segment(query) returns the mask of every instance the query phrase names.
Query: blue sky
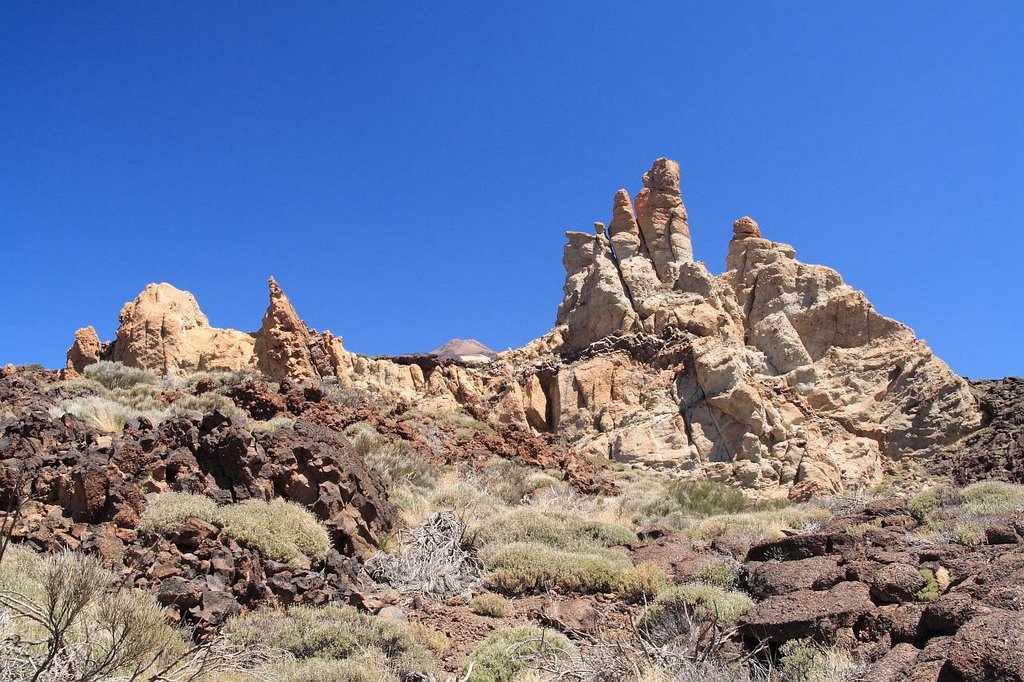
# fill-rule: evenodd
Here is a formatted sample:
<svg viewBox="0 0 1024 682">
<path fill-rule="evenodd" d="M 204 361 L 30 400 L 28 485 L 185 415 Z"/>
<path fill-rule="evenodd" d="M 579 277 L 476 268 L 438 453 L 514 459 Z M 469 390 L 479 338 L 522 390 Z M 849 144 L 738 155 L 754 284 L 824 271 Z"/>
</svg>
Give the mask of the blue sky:
<svg viewBox="0 0 1024 682">
<path fill-rule="evenodd" d="M 452 337 L 475 337 L 497 349 L 520 345 L 550 329 L 561 294 L 563 232 L 608 219 L 615 189 L 638 190 L 642 172 L 660 155 L 679 160 L 697 258 L 721 272 L 734 218 L 749 213 L 769 238 L 793 244 L 802 260 L 834 266 L 884 313 L 912 325 L 955 370 L 974 377 L 1024 374 L 1021 258 L 1024 252 L 1024 2 L 929 2 L 395 3 L 132 2 L 0 4 L 0 235 L 3 245 L 0 362 L 61 364 L 75 328 L 90 324 L 112 339 L 120 307 L 151 281 L 167 281 L 193 292 L 214 325 L 255 330 L 267 303 L 266 276 L 274 274 L 309 325 L 341 334 L 350 349 L 374 354 L 427 350 Z"/>
</svg>

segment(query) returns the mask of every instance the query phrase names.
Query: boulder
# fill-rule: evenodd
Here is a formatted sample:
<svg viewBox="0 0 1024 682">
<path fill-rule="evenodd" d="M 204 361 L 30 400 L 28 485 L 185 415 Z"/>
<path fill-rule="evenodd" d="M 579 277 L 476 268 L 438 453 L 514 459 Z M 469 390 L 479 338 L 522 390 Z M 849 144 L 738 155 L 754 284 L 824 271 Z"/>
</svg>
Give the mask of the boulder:
<svg viewBox="0 0 1024 682">
<path fill-rule="evenodd" d="M 924 587 L 925 581 L 919 570 L 913 566 L 901 563 L 891 563 L 883 566 L 876 571 L 871 578 L 870 592 L 873 599 L 878 603 L 897 603 L 913 601 L 916 593 Z"/>
<path fill-rule="evenodd" d="M 739 628 L 744 637 L 750 639 L 778 642 L 807 637 L 818 639 L 827 639 L 841 629 L 852 627 L 860 618 L 874 610 L 867 585 L 856 582 L 842 582 L 825 591 L 800 590 L 779 596 L 771 597 L 759 603 L 739 620 Z"/>
<path fill-rule="evenodd" d="M 954 637 L 943 672 L 943 678 L 949 680 L 1019 682 L 1024 679 L 1024 649 L 1021 645 L 1024 640 L 1024 613 L 1018 612 L 999 611 L 974 618 L 960 629 Z"/>
<path fill-rule="evenodd" d="M 839 566 L 836 558 L 828 556 L 817 556 L 805 559 L 792 561 L 770 561 L 750 566 L 747 581 L 747 591 L 758 600 L 801 590 L 825 590 L 845 579 L 845 570 Z"/>
</svg>

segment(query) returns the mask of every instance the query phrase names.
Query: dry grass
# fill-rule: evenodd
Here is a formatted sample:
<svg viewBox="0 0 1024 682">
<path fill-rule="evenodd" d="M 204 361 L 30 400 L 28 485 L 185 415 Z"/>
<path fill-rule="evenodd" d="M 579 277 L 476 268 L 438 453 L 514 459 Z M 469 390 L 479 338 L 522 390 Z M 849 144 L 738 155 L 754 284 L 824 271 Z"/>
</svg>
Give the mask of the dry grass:
<svg viewBox="0 0 1024 682">
<path fill-rule="evenodd" d="M 653 599 L 668 587 L 668 581 L 666 572 L 653 563 L 643 563 L 626 569 L 621 573 L 619 579 L 618 592 L 623 599 L 630 602 L 646 602 Z"/>
</svg>

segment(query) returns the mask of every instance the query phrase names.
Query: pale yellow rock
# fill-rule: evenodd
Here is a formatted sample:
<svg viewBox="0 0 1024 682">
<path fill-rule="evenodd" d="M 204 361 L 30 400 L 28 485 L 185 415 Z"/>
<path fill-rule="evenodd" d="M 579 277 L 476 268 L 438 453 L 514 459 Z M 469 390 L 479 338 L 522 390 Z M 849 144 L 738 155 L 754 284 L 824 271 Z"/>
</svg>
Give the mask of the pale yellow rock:
<svg viewBox="0 0 1024 682">
<path fill-rule="evenodd" d="M 125 304 L 119 316 L 120 323 L 110 356 L 113 361 L 163 374 L 180 374 L 198 371 L 219 370 L 242 370 L 250 364 L 254 342 L 251 335 L 238 331 L 211 327 L 191 293 L 179 290 L 167 283 L 149 284 L 135 300 Z"/>
</svg>

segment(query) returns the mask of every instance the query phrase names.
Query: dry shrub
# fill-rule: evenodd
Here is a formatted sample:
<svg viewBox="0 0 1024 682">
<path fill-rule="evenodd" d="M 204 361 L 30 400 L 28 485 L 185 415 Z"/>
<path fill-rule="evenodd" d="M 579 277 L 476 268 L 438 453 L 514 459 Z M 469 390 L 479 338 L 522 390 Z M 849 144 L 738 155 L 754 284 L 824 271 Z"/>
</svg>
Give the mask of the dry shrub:
<svg viewBox="0 0 1024 682">
<path fill-rule="evenodd" d="M 494 618 L 505 618 L 511 611 L 511 606 L 509 600 L 502 596 L 494 593 L 483 593 L 474 597 L 469 604 L 469 609 L 474 613 L 478 615 Z"/>
<path fill-rule="evenodd" d="M 268 659 L 264 648 L 238 649 L 219 637 L 194 645 L 190 633 L 170 625 L 170 617 L 151 594 L 138 590 L 118 589 L 116 577 L 95 558 L 66 551 L 50 555 L 38 555 L 19 547 L 9 546 L 0 565 L 0 675 L 5 679 L 44 682 L 88 682 L 104 680 L 183 681 L 219 674 L 246 673 Z"/>
<path fill-rule="evenodd" d="M 667 576 L 664 570 L 652 563 L 648 562 L 627 568 L 620 574 L 618 589 L 619 593 L 624 600 L 631 602 L 645 602 L 654 598 L 668 586 Z"/>
<path fill-rule="evenodd" d="M 399 532 L 397 551 L 393 554 L 379 552 L 366 563 L 365 570 L 375 581 L 388 584 L 404 593 L 422 593 L 437 596 L 449 596 L 479 585 L 483 571 L 480 561 L 465 549 L 465 526 L 452 512 L 441 512 L 430 516 L 422 526 Z"/>
</svg>

